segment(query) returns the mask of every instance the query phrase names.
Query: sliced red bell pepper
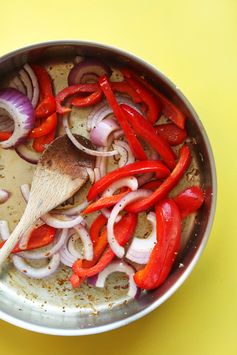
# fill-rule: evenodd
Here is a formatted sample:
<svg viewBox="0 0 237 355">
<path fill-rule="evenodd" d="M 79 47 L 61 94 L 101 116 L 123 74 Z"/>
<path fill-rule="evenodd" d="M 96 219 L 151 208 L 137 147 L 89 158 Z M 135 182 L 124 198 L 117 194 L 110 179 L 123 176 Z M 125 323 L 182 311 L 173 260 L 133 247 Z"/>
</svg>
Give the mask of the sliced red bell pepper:
<svg viewBox="0 0 237 355">
<path fill-rule="evenodd" d="M 100 214 L 93 222 L 90 227 L 90 235 L 93 245 L 97 242 L 100 236 L 100 233 L 102 229 L 107 223 L 107 218 L 102 214 Z"/>
<path fill-rule="evenodd" d="M 126 74 L 134 78 L 138 81 L 151 92 L 157 97 L 161 104 L 161 113 L 162 113 L 168 118 L 174 122 L 179 128 L 184 129 L 185 125 L 185 121 L 186 119 L 183 113 L 168 99 L 162 94 L 159 92 L 150 84 L 144 79 L 131 70 L 126 69 L 126 71 L 130 74 Z"/>
<path fill-rule="evenodd" d="M 110 82 L 112 90 L 117 92 L 124 93 L 130 96 L 132 99 L 134 103 L 141 103 L 142 101 L 141 97 L 138 94 L 126 81 L 122 81 L 122 82 Z"/>
<path fill-rule="evenodd" d="M 38 80 L 40 91 L 41 99 L 45 99 L 45 98 L 54 96 L 52 86 L 52 81 L 50 76 L 45 68 L 39 65 L 33 64 L 31 64 L 31 66 Z"/>
<path fill-rule="evenodd" d="M 121 71 L 126 79 L 126 80 L 130 85 L 138 94 L 141 98 L 143 102 L 147 105 L 147 119 L 153 124 L 157 121 L 160 116 L 161 112 L 161 104 L 159 100 L 155 97 L 153 93 L 149 90 L 139 81 L 137 79 L 130 70 L 126 69 L 122 69 Z"/>
<path fill-rule="evenodd" d="M 163 283 L 169 274 L 177 254 L 180 248 L 181 236 L 181 217 L 178 208 L 173 200 L 169 199 L 166 199 L 157 204 L 156 209 L 157 231 L 157 243 L 153 249 L 148 262 L 145 268 L 135 273 L 134 280 L 138 287 L 147 290 L 155 289 Z"/>
<path fill-rule="evenodd" d="M 86 107 L 94 105 L 101 101 L 103 95 L 102 90 L 98 89 L 100 90 L 96 91 L 89 95 L 85 97 L 78 97 L 72 98 L 71 102 L 70 100 L 71 105 L 78 107 Z"/>
<path fill-rule="evenodd" d="M 162 184 L 148 197 L 130 204 L 124 208 L 128 211 L 135 213 L 141 212 L 149 209 L 153 206 L 160 200 L 166 197 L 173 187 L 177 185 L 178 182 L 181 178 L 185 172 L 189 165 L 191 160 L 191 154 L 189 149 L 187 145 L 184 145 L 180 150 L 180 157 L 178 162 L 175 168 Z"/>
<path fill-rule="evenodd" d="M 19 246 L 19 242 L 10 253 L 16 253 L 20 252 L 24 250 L 30 250 L 42 247 L 47 245 L 53 242 L 56 233 L 56 229 L 45 224 L 44 224 L 32 230 L 28 243 L 26 248 L 22 249 Z M 0 243 L 0 249 L 4 245 L 6 241 L 4 241 Z"/>
<path fill-rule="evenodd" d="M 76 261 L 73 265 L 73 271 L 80 277 L 89 277 L 97 274 L 103 270 L 113 259 L 115 255 L 109 246 L 95 265 L 90 268 L 83 268 L 82 260 Z M 114 232 L 116 238 L 120 245 L 125 245 L 133 235 L 136 226 L 137 220 L 137 214 L 127 214 L 115 225 Z"/>
<path fill-rule="evenodd" d="M 85 278 L 81 278 L 76 274 L 74 273 L 70 276 L 69 281 L 70 281 L 73 288 L 78 288 L 82 282 L 83 282 Z"/>
<path fill-rule="evenodd" d="M 124 113 L 120 107 L 112 90 L 109 80 L 106 75 L 103 76 L 99 78 L 99 83 L 104 94 L 106 98 L 114 113 L 114 114 L 123 130 L 130 147 L 135 157 L 140 160 L 144 160 L 147 159 L 146 153 L 145 152 L 141 144 L 137 138 L 134 132 L 127 121 L 127 120 Z"/>
<path fill-rule="evenodd" d="M 35 109 L 35 117 L 38 118 L 44 118 L 49 116 L 55 112 L 56 110 L 56 101 L 54 96 L 48 96 L 41 100 L 41 101 Z"/>
<path fill-rule="evenodd" d="M 125 195 L 130 191 L 132 191 L 129 189 L 125 192 L 123 192 L 115 195 L 104 197 L 102 197 L 98 200 L 88 206 L 82 213 L 83 214 L 89 214 L 96 211 L 100 210 L 103 208 L 107 208 L 113 206 Z"/>
<path fill-rule="evenodd" d="M 152 180 L 154 181 L 150 181 L 146 183 L 141 186 L 142 189 L 146 189 L 154 191 L 160 186 L 162 182 L 159 180 Z"/>
<path fill-rule="evenodd" d="M 38 138 L 42 136 L 44 136 L 56 129 L 57 123 L 57 116 L 56 112 L 46 118 L 41 125 L 35 128 L 30 132 L 29 137 L 30 138 Z"/>
<path fill-rule="evenodd" d="M 69 86 L 64 89 L 57 94 L 56 99 L 57 112 L 60 114 L 65 114 L 71 112 L 71 108 L 67 107 L 62 106 L 63 101 L 70 96 L 80 93 L 93 93 L 99 90 L 100 88 L 98 84 L 96 83 L 92 83 L 88 84 L 81 84 Z"/>
<path fill-rule="evenodd" d="M 4 141 L 9 139 L 11 137 L 12 133 L 13 132 L 2 132 L 1 130 L 0 135 L 0 141 Z"/>
<path fill-rule="evenodd" d="M 161 136 L 157 134 L 151 123 L 147 120 L 137 111 L 131 107 L 122 103 L 120 106 L 125 113 L 129 121 L 137 134 L 138 134 L 149 144 L 158 152 L 162 159 L 171 170 L 176 166 L 174 153 L 168 144 Z"/>
<path fill-rule="evenodd" d="M 162 179 L 167 177 L 170 173 L 169 169 L 161 162 L 157 160 L 147 160 L 145 161 L 137 161 L 117 169 L 110 172 L 95 183 L 94 183 L 90 189 L 87 197 L 88 201 L 90 201 L 97 197 L 101 193 L 110 185 L 114 182 L 124 177 L 131 176 L 138 174 L 143 174 L 151 172 L 155 172 L 158 179 Z"/>
<path fill-rule="evenodd" d="M 175 197 L 173 198 L 179 209 L 181 214 L 181 217 L 184 218 L 191 213 L 195 212 L 200 208 L 203 203 L 205 198 L 203 192 L 200 187 L 196 186 L 192 186 L 192 187 L 187 188 L 180 193 Z"/>
<path fill-rule="evenodd" d="M 48 144 L 49 144 L 54 140 L 55 136 L 55 130 L 52 130 L 49 134 L 42 136 L 38 138 L 35 138 L 32 145 L 35 150 L 40 153 L 44 151 Z"/>
<path fill-rule="evenodd" d="M 185 129 L 182 129 L 180 128 L 176 125 L 172 123 L 168 124 L 161 124 L 154 127 L 155 130 L 157 134 L 158 134 L 162 137 L 167 141 L 169 145 L 174 146 L 183 143 L 187 136 L 187 133 Z"/>
</svg>

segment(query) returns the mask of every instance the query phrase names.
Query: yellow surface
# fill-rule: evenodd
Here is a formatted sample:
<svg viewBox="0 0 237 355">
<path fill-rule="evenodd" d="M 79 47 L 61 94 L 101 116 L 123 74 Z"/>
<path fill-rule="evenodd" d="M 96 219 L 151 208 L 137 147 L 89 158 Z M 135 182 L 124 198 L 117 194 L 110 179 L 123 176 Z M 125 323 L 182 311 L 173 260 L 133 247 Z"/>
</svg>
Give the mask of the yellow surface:
<svg viewBox="0 0 237 355">
<path fill-rule="evenodd" d="M 237 106 L 236 102 L 237 70 L 237 0 L 231 0 L 133 0 L 107 1 L 83 0 L 59 1 L 51 0 L 32 1 L 2 0 L 1 5 L 0 36 L 0 56 L 18 47 L 41 41 L 59 39 L 85 39 L 98 41 L 114 45 L 130 51 L 158 67 L 176 83 L 193 104 L 200 116 L 210 138 L 216 159 L 218 178 L 218 206 L 214 225 L 208 245 L 200 261 L 190 277 L 174 296 L 158 309 L 143 319 L 123 328 L 108 333 L 80 338 L 63 338 L 37 334 L 17 328 L 4 322 L 0 322 L 0 355 L 52 354 L 118 354 L 131 355 L 135 354 L 216 355 L 237 355 L 236 331 L 237 305 L 236 259 L 237 239 L 236 194 L 237 166 L 236 162 L 237 144 Z"/>
</svg>

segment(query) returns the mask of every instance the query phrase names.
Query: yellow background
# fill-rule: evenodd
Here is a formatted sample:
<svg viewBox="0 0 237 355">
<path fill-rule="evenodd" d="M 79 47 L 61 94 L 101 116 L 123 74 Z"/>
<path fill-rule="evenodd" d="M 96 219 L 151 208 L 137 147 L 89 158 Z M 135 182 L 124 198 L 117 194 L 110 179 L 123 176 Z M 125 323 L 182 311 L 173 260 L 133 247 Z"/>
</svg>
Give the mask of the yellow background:
<svg viewBox="0 0 237 355">
<path fill-rule="evenodd" d="M 200 116 L 209 136 L 216 160 L 218 177 L 218 203 L 215 221 L 208 245 L 198 264 L 190 277 L 171 299 L 151 314 L 140 320 L 123 328 L 108 333 L 85 337 L 65 338 L 37 334 L 17 328 L 4 322 L 0 322 L 0 355 L 81 354 L 85 355 L 98 354 L 131 354 L 220 355 L 237 355 L 237 283 L 236 279 L 237 229 L 236 189 L 237 171 L 236 157 L 237 148 L 237 0 L 122 0 L 118 1 L 94 0 L 49 0 L 33 1 L 1 0 L 0 39 L 0 56 L 16 48 L 40 41 L 59 39 L 74 39 L 93 40 L 117 46 L 130 51 L 155 65 L 177 84 L 193 104 Z"/>
</svg>

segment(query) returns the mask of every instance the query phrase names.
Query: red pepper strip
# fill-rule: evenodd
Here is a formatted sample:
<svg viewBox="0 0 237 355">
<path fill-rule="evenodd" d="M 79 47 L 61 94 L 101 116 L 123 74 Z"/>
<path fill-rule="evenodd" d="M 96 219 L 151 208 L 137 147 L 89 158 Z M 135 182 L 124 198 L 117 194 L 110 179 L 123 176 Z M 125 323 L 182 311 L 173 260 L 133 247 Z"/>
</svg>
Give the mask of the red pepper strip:
<svg viewBox="0 0 237 355">
<path fill-rule="evenodd" d="M 151 172 L 155 172 L 158 179 L 162 179 L 167 177 L 170 173 L 168 168 L 161 162 L 157 160 L 148 160 L 144 161 L 137 161 L 117 169 L 110 172 L 95 183 L 91 187 L 87 196 L 88 201 L 90 201 L 97 197 L 101 193 L 110 185 L 114 182 L 124 177 L 131 176 L 138 174 L 143 174 Z"/>
<path fill-rule="evenodd" d="M 13 132 L 4 132 L 0 131 L 0 141 L 4 141 L 7 140 L 11 137 L 12 133 Z"/>
<path fill-rule="evenodd" d="M 92 83 L 90 84 L 82 84 L 74 85 L 67 87 L 61 91 L 57 94 L 56 99 L 57 112 L 60 114 L 63 114 L 68 113 L 72 110 L 70 108 L 62 106 L 62 102 L 68 97 L 78 93 L 94 93 L 94 92 L 99 90 L 100 87 L 99 87 L 97 83 Z"/>
<path fill-rule="evenodd" d="M 80 277 L 89 277 L 97 274 L 103 270 L 113 259 L 115 255 L 109 246 L 95 265 L 90 268 L 83 268 L 81 260 L 76 261 L 73 265 L 72 270 Z M 120 245 L 125 245 L 133 235 L 136 226 L 137 220 L 137 214 L 127 214 L 116 224 L 114 230 L 115 236 Z"/>
<path fill-rule="evenodd" d="M 161 110 L 164 115 L 175 123 L 179 128 L 184 129 L 185 125 L 185 121 L 186 119 L 183 113 L 168 99 L 162 94 L 159 92 L 151 85 L 145 80 L 132 71 L 126 69 L 127 74 L 128 73 L 134 78 L 138 81 L 149 90 L 160 100 L 161 104 Z M 126 74 L 123 75 L 126 77 Z M 124 70 L 121 71 L 124 72 Z"/>
<path fill-rule="evenodd" d="M 52 130 L 50 133 L 44 136 L 38 137 L 40 138 L 35 138 L 32 145 L 35 150 L 40 153 L 44 151 L 47 145 L 51 143 L 54 140 L 55 136 L 55 130 Z"/>
<path fill-rule="evenodd" d="M 138 134 L 158 152 L 162 159 L 170 169 L 173 169 L 176 165 L 173 151 L 165 140 L 157 134 L 151 123 L 147 120 L 137 111 L 131 107 L 122 103 L 120 106 L 123 110 L 125 112 L 126 116 L 137 134 Z"/>
<path fill-rule="evenodd" d="M 32 229 L 31 235 L 26 248 L 22 250 L 19 246 L 19 242 L 10 253 L 16 253 L 20 252 L 24 250 L 30 250 L 42 247 L 47 245 L 51 243 L 54 239 L 56 233 L 56 229 L 45 224 L 38 227 L 33 230 Z M 4 245 L 6 241 L 4 241 L 0 243 L 0 249 Z"/>
<path fill-rule="evenodd" d="M 121 71 L 130 85 L 138 94 L 141 98 L 143 102 L 147 105 L 147 119 L 153 124 L 157 121 L 160 116 L 161 112 L 161 107 L 160 100 L 159 102 L 153 94 L 153 93 L 147 90 L 134 76 L 130 71 L 126 69 L 122 69 Z"/>
<path fill-rule="evenodd" d="M 73 98 L 70 102 L 73 106 L 80 107 L 86 107 L 97 104 L 97 103 L 101 101 L 103 95 L 102 90 L 98 90 L 89 95 L 85 97 L 77 97 Z"/>
<path fill-rule="evenodd" d="M 111 86 L 112 90 L 118 92 L 128 94 L 132 99 L 134 103 L 141 103 L 142 101 L 141 97 L 138 94 L 126 81 L 122 81 L 124 82 L 111 82 Z"/>
<path fill-rule="evenodd" d="M 89 214 L 96 211 L 100 210 L 103 208 L 107 208 L 113 206 L 125 195 L 130 191 L 132 191 L 129 189 L 125 192 L 123 192 L 115 195 L 104 197 L 102 197 L 98 200 L 88 206 L 82 213 L 83 214 Z"/>
<path fill-rule="evenodd" d="M 55 112 L 56 110 L 56 101 L 54 97 L 55 96 L 48 96 L 43 99 L 42 100 L 35 109 L 35 117 L 38 118 L 44 118 L 49 116 Z"/>
<path fill-rule="evenodd" d="M 141 186 L 142 189 L 146 189 L 154 191 L 160 186 L 162 182 L 159 180 L 152 180 L 154 181 L 150 181 Z"/>
<path fill-rule="evenodd" d="M 185 129 L 182 129 L 172 123 L 168 124 L 161 124 L 154 127 L 155 130 L 157 134 L 158 134 L 162 137 L 167 141 L 169 145 L 174 146 L 183 143 L 187 136 L 187 133 Z"/>
<path fill-rule="evenodd" d="M 33 129 L 30 133 L 28 137 L 31 138 L 38 138 L 42 136 L 44 136 L 56 129 L 57 123 L 57 115 L 58 114 L 54 113 L 53 114 L 45 119 L 41 125 Z"/>
<path fill-rule="evenodd" d="M 183 218 L 185 218 L 189 214 L 194 212 L 200 208 L 204 201 L 204 195 L 200 187 L 196 186 L 192 186 L 184 190 L 175 197 L 173 199 L 177 205 L 180 211 L 182 219 Z"/>
<path fill-rule="evenodd" d="M 155 289 L 163 283 L 169 274 L 177 253 L 179 251 L 181 238 L 181 219 L 179 211 L 174 201 L 170 199 L 167 199 L 160 202 L 156 207 L 157 233 L 157 243 L 153 249 L 148 262 L 145 268 L 135 273 L 134 280 L 138 287 L 147 290 Z"/>
<path fill-rule="evenodd" d="M 100 236 L 101 229 L 107 224 L 107 218 L 102 214 L 100 214 L 93 222 L 91 225 L 90 230 L 90 234 L 89 232 L 93 245 L 97 242 Z"/>
<path fill-rule="evenodd" d="M 148 197 L 130 204 L 124 208 L 128 211 L 136 213 L 149 209 L 160 200 L 164 198 L 178 182 L 181 178 L 188 167 L 190 163 L 191 159 L 191 154 L 189 149 L 187 145 L 184 145 L 180 150 L 180 157 L 178 162 L 175 168 L 167 178 L 158 188 L 156 191 L 155 191 Z"/>
<path fill-rule="evenodd" d="M 106 97 L 106 98 L 114 113 L 114 114 L 123 130 L 128 142 L 131 149 L 135 157 L 136 158 L 140 160 L 144 160 L 148 159 L 143 148 L 141 144 L 137 138 L 134 132 L 127 121 L 127 120 L 124 113 L 121 109 L 112 90 L 110 83 L 108 78 L 105 75 L 99 78 L 99 83 L 103 92 Z"/>
<path fill-rule="evenodd" d="M 39 85 L 41 97 L 42 99 L 46 98 L 50 96 L 50 97 L 54 96 L 52 88 L 52 81 L 47 71 L 44 67 L 38 65 L 32 64 L 31 65 L 31 66 L 37 77 Z"/>
<path fill-rule="evenodd" d="M 80 278 L 77 274 L 74 273 L 70 276 L 69 281 L 70 281 L 73 288 L 78 288 L 80 285 L 84 280 L 84 278 Z"/>
</svg>

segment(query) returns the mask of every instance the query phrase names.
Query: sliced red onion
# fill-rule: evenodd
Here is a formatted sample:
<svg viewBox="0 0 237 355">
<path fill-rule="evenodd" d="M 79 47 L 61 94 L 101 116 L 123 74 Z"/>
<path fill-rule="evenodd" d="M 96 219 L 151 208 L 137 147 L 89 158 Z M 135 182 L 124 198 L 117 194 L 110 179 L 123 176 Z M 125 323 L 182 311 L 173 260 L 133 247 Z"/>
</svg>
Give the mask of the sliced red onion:
<svg viewBox="0 0 237 355">
<path fill-rule="evenodd" d="M 138 189 L 138 183 L 137 179 L 133 176 L 127 176 L 129 177 L 122 178 L 117 181 L 116 181 L 113 183 L 103 192 L 102 197 L 112 196 L 117 190 L 123 187 L 127 187 L 134 191 Z"/>
<path fill-rule="evenodd" d="M 109 217 L 107 225 L 108 237 L 108 242 L 112 250 L 117 257 L 121 258 L 123 257 L 125 252 L 124 247 L 121 246 L 117 241 L 114 235 L 114 224 L 118 215 L 125 207 L 127 205 L 134 201 L 142 199 L 149 196 L 152 192 L 144 189 L 140 189 L 140 190 L 130 192 L 123 197 L 113 208 Z"/>
<path fill-rule="evenodd" d="M 103 100 L 93 108 L 93 109 L 90 113 L 87 120 L 87 130 L 90 131 L 94 128 L 103 120 L 109 115 L 113 114 L 113 111 L 106 100 Z M 121 94 L 116 94 L 116 98 L 118 103 L 121 104 L 125 103 L 135 109 L 140 113 L 142 113 L 138 105 L 134 104 L 130 99 L 125 96 L 119 95 Z"/>
<path fill-rule="evenodd" d="M 137 292 L 137 287 L 135 283 L 133 278 L 134 274 L 134 269 L 124 261 L 113 261 L 104 269 L 98 275 L 98 277 L 95 283 L 95 286 L 98 287 L 103 288 L 105 285 L 106 278 L 111 274 L 115 272 L 120 272 L 124 273 L 128 276 L 129 282 L 129 286 L 127 295 L 134 298 L 136 296 Z"/>
<path fill-rule="evenodd" d="M 46 266 L 38 268 L 33 267 L 28 264 L 25 259 L 17 255 L 13 255 L 12 260 L 14 265 L 18 271 L 31 278 L 41 279 L 44 278 L 51 276 L 58 268 L 60 264 L 60 257 L 59 253 L 55 253 L 52 257 L 50 261 Z"/>
<path fill-rule="evenodd" d="M 134 237 L 132 241 L 126 254 L 126 258 L 136 263 L 141 264 L 147 264 L 148 261 L 153 248 L 157 241 L 156 228 L 156 216 L 154 212 L 150 212 L 147 216 L 148 222 L 149 220 L 152 225 L 152 230 L 149 236 L 145 239 Z"/>
<path fill-rule="evenodd" d="M 106 118 L 100 122 L 99 122 L 97 126 L 91 130 L 90 135 L 90 139 L 93 144 L 97 146 L 103 147 L 107 146 L 107 143 L 109 135 L 116 130 L 118 130 L 120 128 L 116 122 L 112 117 L 108 117 Z"/>
<path fill-rule="evenodd" d="M 32 87 L 33 89 L 31 101 L 34 108 L 35 108 L 38 102 L 39 98 L 39 87 L 38 80 L 34 72 L 30 66 L 30 65 L 26 63 L 23 68 L 25 68 L 24 69 L 28 75 L 31 81 Z"/>
<path fill-rule="evenodd" d="M 137 190 L 138 186 L 138 183 L 136 178 L 132 176 L 131 177 L 127 177 L 119 180 L 110 185 L 104 192 L 102 195 L 102 197 L 112 196 L 119 188 L 124 187 L 128 187 L 133 191 Z M 102 214 L 108 219 L 109 219 L 111 212 L 112 211 L 108 208 L 103 208 L 101 211 Z M 115 221 L 116 223 L 120 221 L 122 216 L 118 215 Z"/>
<path fill-rule="evenodd" d="M 35 260 L 45 259 L 51 257 L 56 253 L 59 252 L 62 247 L 67 239 L 69 238 L 71 234 L 69 233 L 68 229 L 64 229 L 62 230 L 58 230 L 55 239 L 55 241 L 49 245 L 43 248 L 44 249 L 40 248 L 34 250 L 24 251 L 18 253 L 16 254 L 20 256 L 28 259 Z"/>
<path fill-rule="evenodd" d="M 42 154 L 38 153 L 33 149 L 28 148 L 25 144 L 19 144 L 15 149 L 16 153 L 24 160 L 32 164 L 37 164 L 39 159 L 41 155 Z"/>
<path fill-rule="evenodd" d="M 75 245 L 78 239 L 80 239 L 80 235 L 78 233 L 75 237 L 75 235 L 72 235 L 69 239 L 67 244 L 69 253 L 77 260 L 78 259 L 82 259 L 83 257 L 83 253 L 75 247 Z"/>
<path fill-rule="evenodd" d="M 90 204 L 86 201 L 82 203 L 70 208 L 64 209 L 55 209 L 51 211 L 52 213 L 61 214 L 67 216 L 73 216 L 77 215 L 85 209 L 85 208 Z"/>
<path fill-rule="evenodd" d="M 89 81 L 94 81 L 94 82 L 98 81 L 99 77 L 106 74 L 109 78 L 112 72 L 109 66 L 103 62 L 97 59 L 92 58 L 94 59 L 89 58 L 91 59 L 86 59 L 82 61 L 81 61 L 72 68 L 69 74 L 68 79 L 68 83 L 69 85 L 73 85 L 81 83 L 85 83 Z"/>
<path fill-rule="evenodd" d="M 135 158 L 128 143 L 125 142 L 120 140 L 116 140 L 115 142 L 114 140 L 113 148 L 118 151 L 121 157 L 119 160 L 118 165 L 120 167 L 133 163 L 135 160 Z"/>
<path fill-rule="evenodd" d="M 63 117 L 63 122 L 66 133 L 68 137 L 75 146 L 80 150 L 81 150 L 90 155 L 97 156 L 113 156 L 117 154 L 117 152 L 116 150 L 104 152 L 105 151 L 99 151 L 90 149 L 82 145 L 74 136 L 71 131 L 69 127 L 67 115 Z"/>
<path fill-rule="evenodd" d="M 68 250 L 67 245 L 64 245 L 60 250 L 60 259 L 61 263 L 69 267 L 73 267 L 72 266 L 77 259 L 76 257 L 71 255 L 71 254 Z"/>
<path fill-rule="evenodd" d="M 8 86 L 9 87 L 14 88 L 18 90 L 25 95 L 26 93 L 26 89 L 23 83 L 19 77 L 17 76 L 15 76 L 10 82 Z"/>
<path fill-rule="evenodd" d="M 83 252 L 84 258 L 84 259 L 88 260 L 92 260 L 93 258 L 93 245 L 89 234 L 87 230 L 83 225 L 79 224 L 78 226 L 72 228 L 74 228 L 74 229 L 78 234 L 83 244 L 84 254 Z"/>
<path fill-rule="evenodd" d="M 11 195 L 12 194 L 8 191 L 4 189 L 0 189 L 0 204 L 2 204 L 6 202 L 9 198 Z"/>
<path fill-rule="evenodd" d="M 7 240 L 9 238 L 10 234 L 8 223 L 6 220 L 0 220 L 0 236 L 2 240 Z"/>
<path fill-rule="evenodd" d="M 71 228 L 82 222 L 83 218 L 79 215 L 74 218 L 73 219 L 68 217 L 68 219 L 64 220 L 59 219 L 56 215 L 52 215 L 48 213 L 42 216 L 41 215 L 41 219 L 48 225 L 55 228 L 62 229 L 66 229 Z M 65 217 L 66 219 L 66 216 Z"/>
<path fill-rule="evenodd" d="M 0 143 L 2 148 L 9 148 L 14 147 L 22 143 L 26 138 L 31 129 L 33 128 L 35 119 L 34 116 L 34 110 L 32 105 L 28 98 L 23 94 L 17 90 L 12 88 L 7 88 L 9 89 L 4 89 L 0 91 L 0 108 L 4 109 L 8 114 L 10 122 L 14 120 L 14 130 L 12 136 L 7 140 Z"/>
<path fill-rule="evenodd" d="M 26 94 L 30 101 L 32 100 L 33 94 L 33 88 L 31 80 L 27 72 L 23 69 L 22 69 L 19 71 L 19 75 L 22 81 L 23 82 L 26 89 Z"/>
</svg>

